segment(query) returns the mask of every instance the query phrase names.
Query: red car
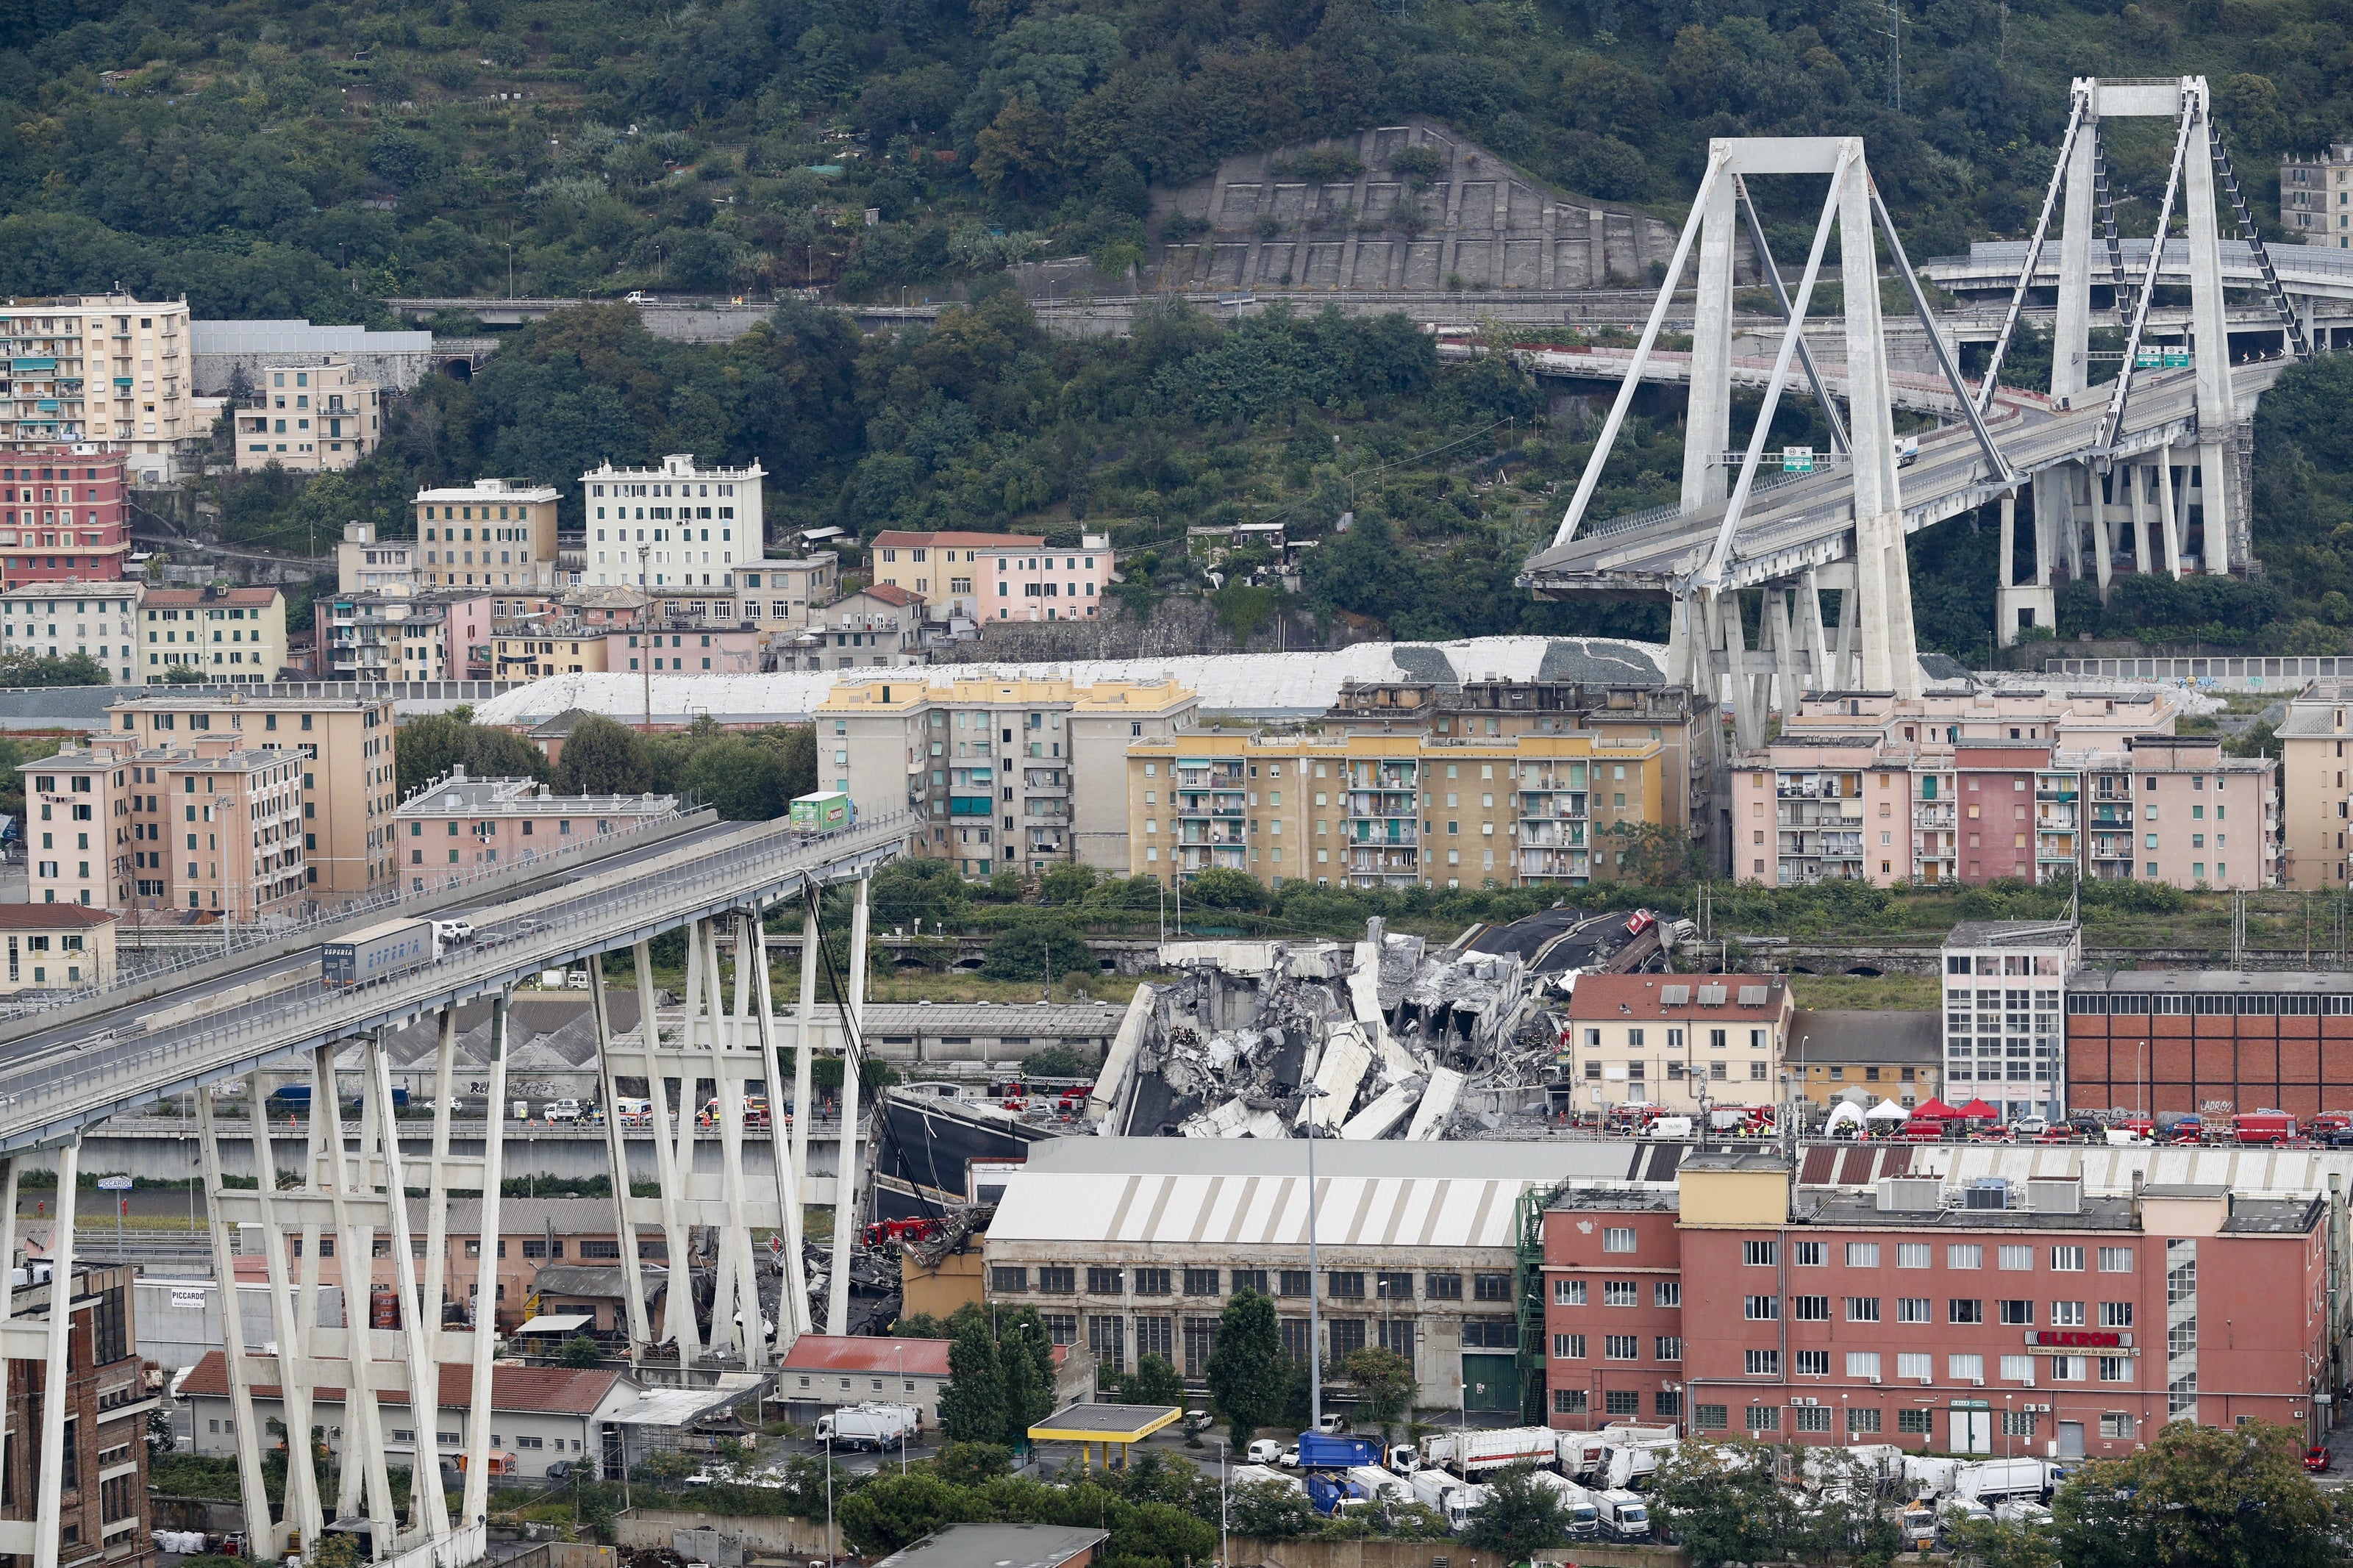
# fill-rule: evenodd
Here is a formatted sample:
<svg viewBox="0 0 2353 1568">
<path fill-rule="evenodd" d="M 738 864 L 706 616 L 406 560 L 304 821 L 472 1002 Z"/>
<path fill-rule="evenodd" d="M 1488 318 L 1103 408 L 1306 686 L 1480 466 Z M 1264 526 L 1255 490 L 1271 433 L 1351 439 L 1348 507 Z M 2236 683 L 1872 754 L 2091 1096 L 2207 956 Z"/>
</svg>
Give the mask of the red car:
<svg viewBox="0 0 2353 1568">
<path fill-rule="evenodd" d="M 2316 1474 L 2331 1469 L 2332 1457 L 2328 1448 L 2324 1446 L 2315 1446 L 2308 1448 L 2304 1459 L 2304 1465 L 2307 1471 Z"/>
</svg>

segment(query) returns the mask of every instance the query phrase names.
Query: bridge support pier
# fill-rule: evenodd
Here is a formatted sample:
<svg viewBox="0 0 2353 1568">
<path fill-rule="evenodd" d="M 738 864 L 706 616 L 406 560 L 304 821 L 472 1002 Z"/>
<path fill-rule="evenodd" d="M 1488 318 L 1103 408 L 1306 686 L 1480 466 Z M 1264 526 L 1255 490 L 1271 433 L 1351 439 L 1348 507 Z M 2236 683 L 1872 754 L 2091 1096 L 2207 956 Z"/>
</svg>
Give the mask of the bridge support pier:
<svg viewBox="0 0 2353 1568">
<path fill-rule="evenodd" d="M 2168 447 L 2158 453 L 2158 473 L 2159 524 L 2162 531 L 2165 569 L 2178 582 L 2182 574 L 2182 531 L 2176 504 L 2173 450 Z"/>
<path fill-rule="evenodd" d="M 196 1095 L 199 1149 L 218 1279 L 234 1284 L 233 1238 L 239 1225 L 254 1225 L 262 1236 L 273 1341 L 259 1350 L 246 1343 L 235 1289 L 223 1290 L 224 1344 L 249 1532 L 259 1552 L 281 1556 L 296 1537 L 314 1542 L 328 1521 L 317 1479 L 317 1391 L 331 1386 L 343 1391 L 341 1425 L 325 1434 L 342 1466 L 333 1519 L 344 1527 L 364 1520 L 371 1560 L 398 1568 L 462 1568 L 485 1555 L 491 1361 L 498 1285 L 495 1247 L 484 1247 L 470 1330 L 443 1326 L 445 1211 L 453 1188 L 480 1191 L 482 1235 L 496 1236 L 501 1165 L 501 1119 L 489 1117 L 480 1156 L 449 1153 L 449 1092 L 456 1056 L 455 1012 L 438 1017 L 432 1149 L 420 1173 L 401 1153 L 384 1030 L 366 1037 L 361 1051 L 362 1100 L 354 1150 L 346 1148 L 332 1043 L 311 1052 L 311 1123 L 306 1155 L 291 1186 L 279 1185 L 260 1074 L 246 1080 L 257 1184 L 250 1190 L 226 1187 L 211 1093 Z M 272 1445 L 255 1421 L 254 1390 L 275 1385 L 287 1430 L 288 1467 L 284 1517 L 273 1523 L 259 1461 Z M 463 1433 L 464 1510 L 453 1521 L 438 1482 L 439 1448 L 428 1438 L 455 1420 Z M 341 1323 L 325 1321 L 319 1259 L 324 1237 L 332 1236 L 343 1286 Z M 385 1437 L 383 1394 L 405 1395 L 417 1438 L 401 1454 Z M 503 994 L 493 1000 L 491 1089 L 494 1106 L 503 1092 L 507 1007 Z M 458 1411 L 441 1404 L 443 1366 L 453 1362 L 470 1368 L 469 1407 Z M 394 1507 L 389 1471 L 396 1458 L 412 1467 L 411 1498 L 405 1521 Z M 393 1263 L 388 1301 L 380 1302 L 371 1264 L 380 1237 Z M 426 1236 L 414 1237 L 406 1189 L 423 1187 Z M 299 1243 L 300 1281 L 289 1279 L 288 1241 Z M 421 1279 L 415 1241 L 427 1243 Z"/>
<path fill-rule="evenodd" d="M 707 1356 L 753 1371 L 766 1369 L 809 1326 L 799 1177 L 784 1114 L 760 910 L 740 910 L 686 927 L 686 977 L 680 1010 L 667 1023 L 655 1009 L 649 945 L 633 948 L 640 1019 L 634 1036 L 614 1034 L 601 963 L 591 965 L 591 1002 L 609 1106 L 622 1078 L 643 1078 L 650 1105 L 659 1193 L 643 1196 L 630 1191 L 624 1131 L 615 1116 L 608 1130 L 634 1362 L 645 1344 L 667 1340 L 677 1347 L 681 1371 Z M 660 1333 L 653 1331 L 638 1256 L 640 1229 L 657 1226 L 665 1237 L 670 1281 Z M 769 1179 L 753 1182 L 744 1158 L 745 1103 L 756 1085 L 768 1104 Z M 708 1338 L 698 1322 L 691 1237 L 704 1228 L 715 1234 Z M 780 1273 L 777 1297 L 763 1302 L 754 1231 L 768 1232 Z M 803 969 L 821 961 L 812 921 Z M 808 1115 L 806 1094 L 793 1107 L 797 1126 Z M 722 963 L 722 933 L 733 953 L 732 973 Z M 712 1142 L 715 1169 L 702 1169 L 705 1147 Z"/>
<path fill-rule="evenodd" d="M 2015 647 L 2020 631 L 2031 627 L 2055 627 L 2055 596 L 2050 583 L 2050 549 L 2047 531 L 2039 516 L 2031 518 L 2035 560 L 2034 581 L 2025 584 L 2018 583 L 2015 555 L 2017 497 L 2015 491 L 2004 494 L 2000 500 L 2000 538 L 1997 587 L 1997 629 L 2000 647 Z"/>
</svg>

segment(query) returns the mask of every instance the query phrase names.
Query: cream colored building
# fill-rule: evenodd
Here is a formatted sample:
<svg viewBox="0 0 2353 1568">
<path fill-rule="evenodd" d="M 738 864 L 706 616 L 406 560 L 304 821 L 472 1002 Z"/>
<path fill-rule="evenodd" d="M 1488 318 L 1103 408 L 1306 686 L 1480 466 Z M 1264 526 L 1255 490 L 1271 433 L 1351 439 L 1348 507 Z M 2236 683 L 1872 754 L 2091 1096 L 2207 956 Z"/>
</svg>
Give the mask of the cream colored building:
<svg viewBox="0 0 2353 1568">
<path fill-rule="evenodd" d="M 1129 746 L 1166 739 L 1190 720 L 1198 704 L 1196 693 L 1171 681 L 1075 683 L 1066 679 L 957 679 L 913 670 L 838 683 L 816 713 L 819 787 L 849 792 L 863 818 L 913 809 L 927 820 L 917 841 L 921 854 L 955 860 L 967 876 L 999 870 L 1039 871 L 1074 861 L 1124 874 L 1131 861 L 1125 779 Z"/>
<path fill-rule="evenodd" d="M 2288 154 L 2282 158 L 2280 176 L 2280 212 L 2282 227 L 2288 240 L 2353 250 L 2353 143 L 2333 143 L 2319 156 L 2308 159 Z"/>
<path fill-rule="evenodd" d="M 250 405 L 232 408 L 236 467 L 244 473 L 273 466 L 297 472 L 335 471 L 349 468 L 378 445 L 382 431 L 382 392 L 377 384 L 360 377 L 347 363 L 332 360 L 315 365 L 265 367 Z"/>
<path fill-rule="evenodd" d="M 554 588 L 557 560 L 557 491 L 550 487 L 505 479 L 481 479 L 468 486 L 420 490 L 415 499 L 423 571 L 427 586 L 481 586 L 500 588 Z"/>
<path fill-rule="evenodd" d="M 1672 824 L 1667 810 L 1684 784 L 1662 740 L 1604 737 L 1588 732 L 1443 736 L 1411 730 L 1388 733 L 1338 728 L 1268 733 L 1192 728 L 1127 748 L 1128 871 L 1165 879 L 1218 868 L 1242 871 L 1272 887 L 1301 879 L 1360 888 L 1559 882 L 1575 887 L 1620 875 L 1626 842 L 1614 829 Z"/>
<path fill-rule="evenodd" d="M 672 454 L 653 469 L 616 468 L 608 463 L 582 475 L 586 524 L 584 586 L 629 585 L 643 588 L 729 586 L 738 563 L 758 563 L 764 556 L 762 487 L 765 472 L 755 460 L 749 468 L 702 468 L 691 454 Z"/>
<path fill-rule="evenodd" d="M 37 903 L 0 906 L 0 944 L 5 944 L 5 966 L 0 973 L 0 994 L 14 995 L 28 990 L 103 987 L 113 980 L 118 915 L 105 909 Z"/>
<path fill-rule="evenodd" d="M 310 901 L 327 904 L 371 893 L 395 878 L 392 821 L 396 806 L 394 713 L 389 699 L 279 697 L 235 690 L 193 690 L 184 695 L 153 689 L 110 709 L 111 731 L 144 748 L 178 749 L 198 737 L 232 736 L 244 750 L 295 750 L 302 753 L 301 828 L 305 885 Z"/>
<path fill-rule="evenodd" d="M 2289 705 L 2287 718 L 2277 730 L 2281 752 L 2279 780 L 2283 836 L 2279 881 L 2285 888 L 2345 889 L 2353 868 L 2353 847 L 2348 847 L 2348 834 L 2353 831 L 2353 757 L 2348 757 L 2348 742 L 2353 742 L 2353 681 L 2323 679 L 2311 682 Z"/>
<path fill-rule="evenodd" d="M 345 524 L 343 539 L 337 543 L 338 591 L 345 594 L 403 587 L 413 588 L 421 584 L 420 550 L 416 539 L 379 539 L 372 523 L 352 521 Z"/>
<path fill-rule="evenodd" d="M 6 380 L 0 380 L 0 451 L 10 454 L 86 441 L 127 454 L 131 476 L 150 482 L 170 482 L 185 470 L 188 445 L 207 434 L 194 414 L 189 310 L 185 300 L 149 303 L 118 293 L 20 299 L 0 306 L 0 355 L 7 363 Z"/>
<path fill-rule="evenodd" d="M 124 908 L 132 893 L 130 762 L 136 744 L 99 737 L 91 744 L 62 747 L 55 755 L 18 767 L 24 777 L 26 819 L 23 826 L 30 904 L 67 904 L 96 909 Z"/>
<path fill-rule="evenodd" d="M 49 658 L 86 654 L 105 668 L 110 684 L 142 685 L 144 665 L 137 658 L 134 642 L 139 606 L 147 589 L 142 582 L 132 579 L 111 582 L 37 584 L 0 594 L 0 653 L 22 653 Z"/>
<path fill-rule="evenodd" d="M 261 685 L 274 679 L 288 662 L 285 596 L 277 587 L 206 587 L 195 589 L 147 589 L 140 604 L 139 673 L 144 684 L 164 683 L 174 668 L 196 672 L 209 684 Z"/>
</svg>

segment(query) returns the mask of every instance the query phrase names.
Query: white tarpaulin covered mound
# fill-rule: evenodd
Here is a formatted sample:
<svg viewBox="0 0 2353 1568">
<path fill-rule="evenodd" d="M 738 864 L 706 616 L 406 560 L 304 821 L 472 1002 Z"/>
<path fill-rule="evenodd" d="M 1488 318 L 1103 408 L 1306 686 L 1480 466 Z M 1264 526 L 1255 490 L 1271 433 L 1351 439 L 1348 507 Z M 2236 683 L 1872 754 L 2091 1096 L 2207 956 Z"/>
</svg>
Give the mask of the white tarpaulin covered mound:
<svg viewBox="0 0 2353 1568">
<path fill-rule="evenodd" d="M 1040 663 L 934 665 L 916 669 L 864 668 L 752 675 L 656 675 L 651 678 L 651 710 L 657 720 L 673 721 L 707 714 L 722 723 L 805 721 L 839 680 L 1067 678 L 1078 682 L 1172 679 L 1198 693 L 1203 711 L 1251 717 L 1296 718 L 1324 714 L 1337 700 L 1343 684 L 1432 679 L 1444 687 L 1486 679 L 1657 685 L 1662 681 L 1662 646 L 1611 638 L 1501 637 L 1434 643 L 1363 643 L 1331 651 L 1240 654 Z M 521 729 L 575 708 L 630 721 L 646 711 L 645 677 L 621 673 L 556 676 L 497 696 L 477 706 L 476 721 Z"/>
</svg>

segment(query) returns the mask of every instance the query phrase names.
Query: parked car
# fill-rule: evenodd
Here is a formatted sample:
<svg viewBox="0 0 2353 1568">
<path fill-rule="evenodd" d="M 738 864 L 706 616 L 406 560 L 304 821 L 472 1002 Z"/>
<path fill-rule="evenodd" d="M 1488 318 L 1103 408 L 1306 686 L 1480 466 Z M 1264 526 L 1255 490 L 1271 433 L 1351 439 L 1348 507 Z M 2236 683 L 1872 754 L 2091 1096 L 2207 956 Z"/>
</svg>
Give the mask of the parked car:
<svg viewBox="0 0 2353 1568">
<path fill-rule="evenodd" d="M 2329 1470 L 2332 1467 L 2332 1456 L 2327 1447 L 2316 1445 L 2308 1448 L 2304 1459 L 2305 1468 L 2308 1472 L 2316 1474 Z"/>
<path fill-rule="evenodd" d="M 1256 1465 L 1271 1465 L 1280 1463 L 1284 1445 L 1273 1439 L 1259 1439 L 1250 1443 L 1245 1456 L 1248 1462 Z"/>
</svg>

